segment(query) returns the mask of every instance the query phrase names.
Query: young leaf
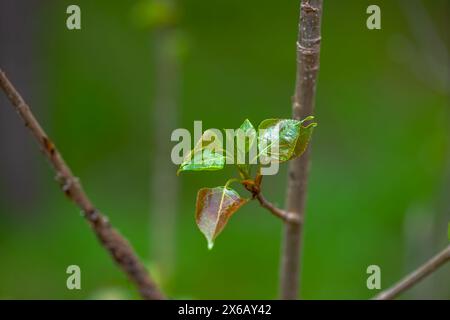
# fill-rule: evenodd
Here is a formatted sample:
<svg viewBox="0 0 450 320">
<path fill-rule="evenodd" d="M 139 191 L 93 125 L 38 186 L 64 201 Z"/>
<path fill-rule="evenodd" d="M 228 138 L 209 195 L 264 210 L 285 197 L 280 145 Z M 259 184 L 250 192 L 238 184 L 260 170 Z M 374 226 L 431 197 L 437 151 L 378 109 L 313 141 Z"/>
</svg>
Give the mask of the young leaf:
<svg viewBox="0 0 450 320">
<path fill-rule="evenodd" d="M 307 147 L 311 138 L 313 130 L 317 125 L 317 123 L 312 123 L 304 127 L 303 124 L 300 128 L 300 134 L 294 149 L 294 151 L 290 159 L 292 159 L 300 156 L 303 154 Z"/>
<path fill-rule="evenodd" d="M 259 150 L 259 155 L 264 155 L 273 160 L 283 162 L 290 159 L 294 151 L 297 140 L 300 134 L 300 122 L 295 120 L 287 119 L 285 120 L 281 119 L 268 119 L 261 122 L 259 126 L 260 133 L 258 138 Z M 275 146 L 278 150 L 274 151 Z"/>
<path fill-rule="evenodd" d="M 199 141 L 196 144 L 193 150 L 185 157 L 178 170 L 177 173 L 188 171 L 214 171 L 223 169 L 227 158 L 222 153 L 227 151 L 222 149 L 222 143 L 216 140 L 217 138 L 212 130 L 206 130 L 203 134 Z"/>
<path fill-rule="evenodd" d="M 208 242 L 208 248 L 212 249 L 215 239 L 225 227 L 229 219 L 241 206 L 245 204 L 248 200 L 241 198 L 239 194 L 233 189 L 226 187 L 217 187 L 213 188 L 203 188 L 198 191 L 196 205 L 196 222 L 199 228 L 206 238 Z"/>
<path fill-rule="evenodd" d="M 250 175 L 250 164 L 248 163 L 251 159 L 246 159 L 246 154 L 250 151 L 257 139 L 257 134 L 255 129 L 251 122 L 247 118 L 242 124 L 239 129 L 241 130 L 240 135 L 237 136 L 236 139 L 244 139 L 244 149 L 238 147 L 242 146 L 236 141 L 236 146 L 238 155 L 238 159 L 245 159 L 246 163 L 237 163 L 237 166 L 243 178 L 248 178 Z"/>
<path fill-rule="evenodd" d="M 189 171 L 211 171 L 220 170 L 224 168 L 225 162 L 225 156 L 212 150 L 208 149 L 203 149 L 194 154 L 193 159 L 186 159 L 180 166 L 177 172 L 178 175 L 180 172 Z"/>
<path fill-rule="evenodd" d="M 316 126 L 316 122 L 304 127 L 302 125 L 303 121 L 310 120 L 313 118 L 309 117 L 302 121 L 290 119 L 268 119 L 261 122 L 259 126 L 260 134 L 258 138 L 259 156 L 264 155 L 275 161 L 284 162 L 302 154 L 306 148 L 312 133 L 312 129 Z M 275 146 L 279 150 L 274 151 L 271 149 Z"/>
<path fill-rule="evenodd" d="M 239 129 L 243 131 L 244 136 L 249 138 L 245 140 L 245 152 L 248 152 L 256 140 L 256 130 L 252 124 L 247 118 L 242 124 Z"/>
</svg>

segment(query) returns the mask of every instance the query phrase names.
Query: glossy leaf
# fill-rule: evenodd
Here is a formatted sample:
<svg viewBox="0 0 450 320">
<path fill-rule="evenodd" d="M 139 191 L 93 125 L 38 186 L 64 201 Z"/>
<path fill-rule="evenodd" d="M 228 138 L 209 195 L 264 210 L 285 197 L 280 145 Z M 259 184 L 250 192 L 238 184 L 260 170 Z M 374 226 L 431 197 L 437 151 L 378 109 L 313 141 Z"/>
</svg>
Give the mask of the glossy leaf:
<svg viewBox="0 0 450 320">
<path fill-rule="evenodd" d="M 310 123 L 309 125 L 305 126 L 302 125 L 300 128 L 300 134 L 294 149 L 294 153 L 292 155 L 290 159 L 292 159 L 301 156 L 305 151 L 308 145 L 312 135 L 313 130 L 317 125 L 317 123 Z"/>
<path fill-rule="evenodd" d="M 211 130 L 207 130 L 202 136 L 200 140 L 196 144 L 194 148 L 184 160 L 178 169 L 177 174 L 187 171 L 214 171 L 223 169 L 226 161 L 226 158 L 223 153 L 221 142 L 218 146 L 214 140 L 210 138 L 214 136 L 213 135 Z"/>
<path fill-rule="evenodd" d="M 312 133 L 312 129 L 316 126 L 316 123 L 312 123 L 306 127 L 302 126 L 302 123 L 307 120 L 311 120 L 313 117 L 308 117 L 302 121 L 290 119 L 269 119 L 262 121 L 259 127 L 258 145 L 259 149 L 258 151 L 260 156 L 264 155 L 272 161 L 284 162 L 301 155 L 306 148 L 310 139 Z M 277 147 L 274 152 L 274 147 Z"/>
<path fill-rule="evenodd" d="M 233 189 L 226 187 L 216 187 L 214 188 L 203 188 L 198 191 L 196 206 L 196 222 L 199 228 L 206 238 L 208 242 L 208 248 L 212 249 L 215 239 L 225 227 L 230 217 L 243 205 L 248 201 L 240 197 L 240 195 Z"/>
<path fill-rule="evenodd" d="M 225 164 L 225 156 L 222 154 L 213 151 L 209 149 L 204 149 L 194 154 L 192 158 L 185 161 L 181 164 L 176 174 L 187 171 L 214 171 L 223 169 Z"/>
<path fill-rule="evenodd" d="M 235 138 L 240 139 L 245 138 L 244 145 L 244 150 L 240 150 L 243 148 L 239 148 L 240 144 L 238 144 L 236 140 L 236 145 L 238 156 L 238 158 L 243 159 L 247 162 L 241 164 L 237 162 L 237 166 L 243 178 L 248 178 L 250 175 L 250 166 L 249 162 L 250 160 L 246 155 L 254 145 L 257 140 L 257 135 L 256 130 L 251 122 L 247 118 L 239 128 L 242 133 Z"/>
<path fill-rule="evenodd" d="M 257 137 L 256 130 L 252 124 L 247 118 L 240 127 L 239 129 L 242 130 L 243 134 L 247 137 L 249 137 L 245 139 L 245 152 L 248 152 L 255 142 Z"/>
</svg>

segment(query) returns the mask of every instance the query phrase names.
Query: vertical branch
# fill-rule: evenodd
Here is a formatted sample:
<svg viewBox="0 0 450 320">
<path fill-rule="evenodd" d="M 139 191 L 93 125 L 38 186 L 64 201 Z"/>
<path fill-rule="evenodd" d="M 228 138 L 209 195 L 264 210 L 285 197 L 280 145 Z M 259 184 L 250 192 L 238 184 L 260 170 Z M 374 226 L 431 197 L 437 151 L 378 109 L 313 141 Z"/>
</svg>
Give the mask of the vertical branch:
<svg viewBox="0 0 450 320">
<path fill-rule="evenodd" d="M 300 119 L 313 114 L 314 108 L 317 75 L 319 67 L 319 60 L 321 32 L 322 0 L 302 0 L 300 7 L 300 19 L 297 46 L 297 67 L 295 91 L 293 99 L 293 119 Z M 295 224 L 286 222 L 285 226 L 281 262 L 281 284 L 280 291 L 282 299 L 297 299 L 298 291 L 301 248 L 301 240 L 303 224 Z M 287 198 L 287 211 L 298 215 L 299 220 L 304 221 L 310 148 L 302 156 L 292 161 L 289 167 Z"/>
<path fill-rule="evenodd" d="M 48 159 L 56 173 L 56 178 L 66 196 L 74 202 L 82 211 L 84 216 L 104 248 L 127 276 L 137 287 L 142 297 L 146 299 L 164 299 L 163 295 L 150 277 L 145 268 L 126 239 L 116 230 L 112 227 L 107 217 L 95 208 L 91 201 L 85 192 L 79 180 L 73 174 L 56 147 L 49 138 L 33 114 L 31 110 L 0 68 L 0 87 L 1 87 L 23 121 L 25 125 L 41 147 L 43 153 Z"/>
</svg>

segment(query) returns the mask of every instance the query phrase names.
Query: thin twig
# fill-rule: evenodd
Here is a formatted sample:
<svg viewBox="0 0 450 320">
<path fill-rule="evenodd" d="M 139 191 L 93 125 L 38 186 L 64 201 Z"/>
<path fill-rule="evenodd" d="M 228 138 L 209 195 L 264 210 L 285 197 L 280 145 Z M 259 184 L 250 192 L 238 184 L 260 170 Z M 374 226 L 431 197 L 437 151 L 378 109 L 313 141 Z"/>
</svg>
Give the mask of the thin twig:
<svg viewBox="0 0 450 320">
<path fill-rule="evenodd" d="M 288 223 L 295 224 L 300 224 L 301 222 L 300 217 L 296 214 L 286 211 L 277 207 L 266 199 L 262 194 L 261 192 L 260 192 L 255 195 L 255 197 L 258 201 L 262 207 L 267 209 L 274 215 L 280 218 L 284 221 Z"/>
<path fill-rule="evenodd" d="M 302 223 L 301 219 L 297 214 L 289 212 L 277 207 L 269 201 L 264 197 L 261 191 L 261 186 L 263 177 L 259 172 L 257 176 L 254 181 L 250 179 L 242 181 L 241 182 L 245 189 L 249 191 L 252 195 L 252 199 L 256 199 L 262 207 L 266 209 L 270 212 L 275 216 L 281 219 L 287 223 L 298 224 Z M 238 180 L 237 179 L 233 179 L 228 181 Z"/>
<path fill-rule="evenodd" d="M 302 119 L 313 114 L 315 101 L 316 81 L 319 68 L 319 60 L 321 32 L 322 0 L 302 0 L 300 7 L 300 18 L 297 45 L 297 65 L 296 82 L 292 108 L 294 119 Z M 301 251 L 302 224 L 285 223 L 283 247 L 281 259 L 280 282 L 280 299 L 297 299 L 298 295 Z M 304 221 L 309 163 L 310 148 L 308 147 L 305 153 L 300 157 L 291 161 L 289 168 L 287 198 L 287 211 L 295 214 Z"/>
<path fill-rule="evenodd" d="M 431 274 L 450 260 L 450 245 L 443 250 L 428 261 L 420 267 L 405 277 L 392 287 L 378 294 L 374 299 L 377 300 L 388 300 L 393 299 L 399 295 L 419 282 L 426 277 Z"/>
<path fill-rule="evenodd" d="M 41 147 L 44 154 L 48 159 L 56 172 L 56 177 L 63 191 L 83 212 L 86 219 L 102 245 L 110 254 L 115 261 L 132 282 L 137 286 L 141 295 L 145 299 L 164 299 L 164 295 L 159 290 L 155 283 L 150 277 L 144 266 L 139 260 L 133 249 L 125 238 L 111 226 L 106 216 L 102 215 L 93 205 L 83 189 L 78 179 L 73 175 L 71 170 L 65 162 L 55 145 L 51 141 L 34 116 L 29 107 L 1 69 L 0 70 L 0 85 L 3 90 L 30 131 Z"/>
</svg>

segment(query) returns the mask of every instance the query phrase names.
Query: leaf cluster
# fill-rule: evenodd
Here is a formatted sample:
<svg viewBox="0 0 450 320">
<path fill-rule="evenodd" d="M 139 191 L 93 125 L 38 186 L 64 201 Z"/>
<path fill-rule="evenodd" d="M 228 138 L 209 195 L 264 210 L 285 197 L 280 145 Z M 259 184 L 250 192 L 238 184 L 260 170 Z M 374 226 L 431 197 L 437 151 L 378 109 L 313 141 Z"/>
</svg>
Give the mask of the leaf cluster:
<svg viewBox="0 0 450 320">
<path fill-rule="evenodd" d="M 212 248 L 216 238 L 223 230 L 231 216 L 251 199 L 242 198 L 237 191 L 229 187 L 232 182 L 240 182 L 246 189 L 252 193 L 252 198 L 256 197 L 261 189 L 261 166 L 271 161 L 282 163 L 301 156 L 307 147 L 317 123 L 310 121 L 314 118 L 310 116 L 302 120 L 286 119 L 266 119 L 259 124 L 258 131 L 247 118 L 237 130 L 236 140 L 243 136 L 245 143 L 238 146 L 237 151 L 232 154 L 223 149 L 221 144 L 217 143 L 211 131 L 207 130 L 191 151 L 184 159 L 179 168 L 178 173 L 193 171 L 215 171 L 223 169 L 228 160 L 236 165 L 240 178 L 229 179 L 225 185 L 212 188 L 203 188 L 198 191 L 196 203 L 195 218 L 197 225 L 208 241 L 208 249 Z M 252 154 L 252 148 L 256 148 L 256 159 L 248 158 L 248 162 L 244 163 L 236 162 L 237 157 L 245 158 Z M 310 123 L 305 125 L 305 121 Z"/>
</svg>

